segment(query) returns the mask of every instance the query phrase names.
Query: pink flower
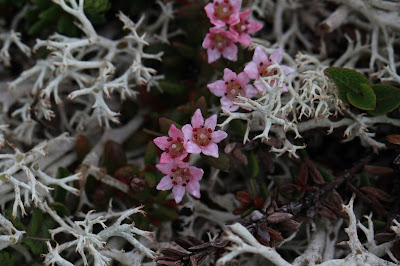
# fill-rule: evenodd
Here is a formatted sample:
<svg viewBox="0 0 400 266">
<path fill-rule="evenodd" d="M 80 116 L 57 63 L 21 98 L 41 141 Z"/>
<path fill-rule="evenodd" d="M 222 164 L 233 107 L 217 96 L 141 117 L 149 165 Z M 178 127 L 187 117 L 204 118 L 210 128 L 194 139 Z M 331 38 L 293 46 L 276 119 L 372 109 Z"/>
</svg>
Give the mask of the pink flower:
<svg viewBox="0 0 400 266">
<path fill-rule="evenodd" d="M 200 109 L 197 109 L 194 114 L 191 121 L 191 125 L 187 124 L 182 127 L 182 131 L 185 139 L 184 144 L 188 153 L 200 154 L 199 153 L 203 152 L 203 154 L 217 158 L 219 157 L 217 143 L 218 143 L 227 137 L 227 133 L 221 130 L 214 131 L 217 121 L 217 115 L 213 115 L 204 122 Z"/>
<path fill-rule="evenodd" d="M 217 26 L 223 27 L 227 24 L 234 24 L 239 22 L 239 11 L 241 7 L 242 1 L 240 0 L 214 0 L 214 2 L 207 4 L 204 8 L 211 23 Z"/>
<path fill-rule="evenodd" d="M 270 76 L 278 74 L 278 70 L 274 69 L 268 70 L 268 67 L 274 63 L 269 60 L 263 49 L 259 46 L 257 46 L 254 53 L 253 57 L 253 61 L 247 64 L 244 71 L 250 78 L 256 80 L 261 77 Z M 275 62 L 280 63 L 282 59 L 282 54 L 283 52 L 281 48 L 277 48 L 270 56 L 270 59 L 274 60 Z M 290 67 L 285 65 L 280 65 L 285 75 L 287 75 L 295 71 Z M 264 91 L 265 89 L 264 85 L 259 81 L 255 83 L 256 88 L 260 91 Z M 283 83 L 281 91 L 287 92 L 287 87 Z"/>
<path fill-rule="evenodd" d="M 241 102 L 235 98 L 239 95 L 250 98 L 258 94 L 258 92 L 252 85 L 248 84 L 250 80 L 246 73 L 242 72 L 236 75 L 236 73 L 225 67 L 224 72 L 223 80 L 219 80 L 207 85 L 211 92 L 217 96 L 221 97 L 221 106 L 230 111 L 235 111 L 240 107 L 232 103 L 234 102 Z"/>
<path fill-rule="evenodd" d="M 160 164 L 155 165 L 162 173 L 166 174 L 159 183 L 156 188 L 159 190 L 167 190 L 172 189 L 176 203 L 179 203 L 182 199 L 185 193 L 185 188 L 192 195 L 197 198 L 200 198 L 200 187 L 199 180 L 201 180 L 203 175 L 203 170 L 189 165 L 188 163 L 181 161 L 174 161 L 170 163 Z"/>
<path fill-rule="evenodd" d="M 237 37 L 234 33 L 227 31 L 222 28 L 215 27 L 211 28 L 210 27 L 210 31 L 206 36 L 202 44 L 203 48 L 207 49 L 208 59 L 208 63 L 211 63 L 217 60 L 222 56 L 229 60 L 233 61 L 237 61 L 237 56 L 238 48 L 234 43 Z"/>
<path fill-rule="evenodd" d="M 264 25 L 254 20 L 248 20 L 248 18 L 250 14 L 250 9 L 246 9 L 245 11 L 241 12 L 239 16 L 240 20 L 237 24 L 231 25 L 230 24 L 229 30 L 235 32 L 240 35 L 238 36 L 237 41 L 245 46 L 249 46 L 251 43 L 251 39 L 249 35 L 249 33 L 254 33 L 260 30 L 263 26 Z"/>
<path fill-rule="evenodd" d="M 177 128 L 174 124 L 171 124 L 170 128 L 168 132 L 169 137 L 163 136 L 165 137 L 158 137 L 153 140 L 156 145 L 162 150 L 166 152 L 161 154 L 160 163 L 169 163 L 175 160 L 179 161 L 184 159 L 188 154 L 183 145 L 184 139 L 182 131 Z"/>
</svg>

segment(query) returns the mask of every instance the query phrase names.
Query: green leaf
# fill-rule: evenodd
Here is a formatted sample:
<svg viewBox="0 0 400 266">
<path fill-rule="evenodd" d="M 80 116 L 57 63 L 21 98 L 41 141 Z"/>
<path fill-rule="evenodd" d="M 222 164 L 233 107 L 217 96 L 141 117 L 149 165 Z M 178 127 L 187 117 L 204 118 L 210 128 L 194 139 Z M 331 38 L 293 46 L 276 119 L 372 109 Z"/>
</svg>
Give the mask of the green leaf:
<svg viewBox="0 0 400 266">
<path fill-rule="evenodd" d="M 38 209 L 34 209 L 34 210 L 31 217 L 29 232 L 29 235 L 36 235 L 40 227 L 43 220 L 43 213 Z"/>
<path fill-rule="evenodd" d="M 358 91 L 354 91 L 354 90 L 347 92 L 347 97 L 350 103 L 356 107 L 363 110 L 374 110 L 376 105 L 376 96 L 374 92 L 369 84 L 361 83 L 363 84 L 359 84 Z"/>
<path fill-rule="evenodd" d="M 146 148 L 144 160 L 145 164 L 155 165 L 156 164 L 157 152 L 157 147 L 154 143 L 153 141 L 149 141 Z"/>
<path fill-rule="evenodd" d="M 230 163 L 229 159 L 225 154 L 220 151 L 219 152 L 219 156 L 220 157 L 216 158 L 209 156 L 203 156 L 202 154 L 202 157 L 206 162 L 207 163 L 212 166 L 223 171 L 228 171 L 230 168 Z"/>
<path fill-rule="evenodd" d="M 250 176 L 250 178 L 256 178 L 258 176 L 260 168 L 259 167 L 258 160 L 254 152 L 253 151 L 249 154 L 248 159 L 248 168 Z"/>
<path fill-rule="evenodd" d="M 348 92 L 352 91 L 358 93 L 360 89 L 359 90 L 359 85 L 364 83 L 369 85 L 369 80 L 365 76 L 360 73 L 356 71 L 351 69 L 334 67 L 331 67 L 324 70 L 325 75 L 326 75 L 335 83 L 337 88 L 339 91 L 339 97 L 343 100 L 347 102 L 347 97 Z"/>
<path fill-rule="evenodd" d="M 78 34 L 78 29 L 74 24 L 74 20 L 72 16 L 68 14 L 63 14 L 58 20 L 57 27 L 57 31 L 58 29 L 59 33 L 64 34 L 68 36 L 77 36 Z"/>
<path fill-rule="evenodd" d="M 182 127 L 182 126 L 175 122 L 171 120 L 164 117 L 160 117 L 159 119 L 160 131 L 164 133 L 167 133 L 169 131 L 171 124 L 173 124 L 179 129 L 183 128 Z"/>
<path fill-rule="evenodd" d="M 368 111 L 369 114 L 374 115 L 381 115 L 386 114 L 392 111 L 397 108 L 400 104 L 400 89 L 395 87 L 383 84 L 373 84 L 371 86 L 376 96 L 376 106 L 375 110 Z"/>
<path fill-rule="evenodd" d="M 70 214 L 70 212 L 66 205 L 60 202 L 52 202 L 50 206 L 56 211 L 58 215 L 62 217 L 71 215 Z"/>
<path fill-rule="evenodd" d="M 15 261 L 16 259 L 15 255 L 11 255 L 7 252 L 5 251 L 1 251 L 0 253 L 0 257 L 1 265 L 6 266 L 13 266 L 15 265 Z"/>
</svg>

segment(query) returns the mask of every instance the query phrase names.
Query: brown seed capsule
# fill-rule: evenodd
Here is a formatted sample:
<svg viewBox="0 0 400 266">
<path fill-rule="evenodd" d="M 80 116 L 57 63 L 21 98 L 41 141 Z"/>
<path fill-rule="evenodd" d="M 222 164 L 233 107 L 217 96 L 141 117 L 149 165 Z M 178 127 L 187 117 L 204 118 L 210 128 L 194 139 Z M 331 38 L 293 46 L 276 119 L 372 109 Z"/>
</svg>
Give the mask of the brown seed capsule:
<svg viewBox="0 0 400 266">
<path fill-rule="evenodd" d="M 270 223 L 279 223 L 287 220 L 293 217 L 293 215 L 289 213 L 284 213 L 276 212 L 268 216 L 266 220 Z"/>
<path fill-rule="evenodd" d="M 271 228 L 269 227 L 266 228 L 272 239 L 274 239 L 281 242 L 282 241 L 284 241 L 284 238 L 277 232 Z"/>
</svg>

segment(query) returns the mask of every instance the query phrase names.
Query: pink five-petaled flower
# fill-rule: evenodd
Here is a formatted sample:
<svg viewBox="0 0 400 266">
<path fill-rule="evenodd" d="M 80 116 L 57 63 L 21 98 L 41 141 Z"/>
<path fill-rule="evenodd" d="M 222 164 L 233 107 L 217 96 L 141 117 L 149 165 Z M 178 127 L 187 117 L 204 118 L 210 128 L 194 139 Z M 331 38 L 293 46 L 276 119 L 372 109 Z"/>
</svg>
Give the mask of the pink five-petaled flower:
<svg viewBox="0 0 400 266">
<path fill-rule="evenodd" d="M 189 165 L 188 163 L 181 161 L 174 161 L 170 163 L 160 164 L 155 165 L 160 171 L 166 175 L 161 180 L 157 186 L 157 190 L 168 190 L 173 188 L 173 192 L 176 203 L 179 203 L 182 199 L 185 193 L 185 188 L 192 195 L 197 198 L 200 198 L 200 187 L 199 180 L 201 180 L 203 175 L 203 170 Z"/>
<path fill-rule="evenodd" d="M 239 36 L 237 39 L 237 41 L 245 46 L 249 46 L 251 43 L 251 39 L 249 35 L 249 33 L 254 33 L 260 30 L 263 26 L 264 25 L 254 20 L 248 20 L 248 18 L 250 14 L 250 9 L 247 9 L 239 14 L 240 22 L 236 24 L 232 25 L 230 25 L 230 31 L 236 32 Z"/>
<path fill-rule="evenodd" d="M 217 96 L 221 97 L 221 104 L 223 108 L 229 111 L 235 111 L 240 107 L 232 103 L 234 102 L 241 102 L 235 98 L 240 94 L 241 96 L 251 98 L 258 94 L 258 91 L 250 84 L 248 84 L 250 80 L 246 73 L 242 72 L 237 75 L 236 73 L 225 67 L 224 72 L 223 80 L 219 80 L 207 85 L 211 92 Z"/>
<path fill-rule="evenodd" d="M 182 127 L 182 131 L 185 139 L 184 144 L 186 149 L 188 153 L 198 154 L 202 152 L 206 155 L 218 158 L 219 156 L 217 143 L 218 143 L 227 137 L 227 133 L 221 130 L 214 131 L 216 126 L 217 120 L 217 115 L 210 116 L 204 123 L 204 119 L 201 113 L 200 109 L 197 109 L 194 114 L 191 121 L 192 125 L 188 124 Z"/>
<path fill-rule="evenodd" d="M 158 137 L 153 140 L 156 145 L 162 150 L 166 152 L 161 154 L 160 163 L 167 163 L 171 162 L 175 160 L 183 160 L 188 154 L 183 144 L 184 138 L 182 131 L 177 128 L 174 124 L 171 124 L 170 128 L 168 132 L 169 137 L 164 136 L 162 137 Z"/>
<path fill-rule="evenodd" d="M 208 59 L 208 63 L 211 63 L 219 59 L 221 55 L 227 59 L 232 61 L 236 61 L 237 57 L 238 47 L 233 43 L 236 42 L 237 35 L 222 28 L 214 27 L 215 28 L 210 28 L 210 32 L 206 36 L 202 44 L 203 48 L 207 49 Z"/>
<path fill-rule="evenodd" d="M 273 64 L 260 46 L 257 46 L 253 56 L 253 60 L 246 65 L 244 72 L 252 79 L 258 80 L 261 77 L 270 76 L 278 74 L 278 69 L 269 69 L 267 68 Z M 276 62 L 276 63 L 280 63 L 282 59 L 283 52 L 281 48 L 277 48 L 270 56 L 270 59 Z M 284 65 L 280 65 L 285 75 L 287 75 L 295 71 L 294 69 L 288 66 Z M 260 91 L 265 91 L 265 86 L 260 82 L 256 80 L 255 87 Z M 282 84 L 281 92 L 287 92 L 287 88 L 285 84 Z M 271 86 L 274 84 L 270 84 Z"/>
<path fill-rule="evenodd" d="M 214 0 L 214 2 L 207 4 L 204 8 L 208 17 L 210 20 L 210 22 L 216 26 L 222 27 L 228 24 L 235 24 L 239 22 L 239 11 L 241 7 L 242 1 L 240 0 Z"/>
</svg>

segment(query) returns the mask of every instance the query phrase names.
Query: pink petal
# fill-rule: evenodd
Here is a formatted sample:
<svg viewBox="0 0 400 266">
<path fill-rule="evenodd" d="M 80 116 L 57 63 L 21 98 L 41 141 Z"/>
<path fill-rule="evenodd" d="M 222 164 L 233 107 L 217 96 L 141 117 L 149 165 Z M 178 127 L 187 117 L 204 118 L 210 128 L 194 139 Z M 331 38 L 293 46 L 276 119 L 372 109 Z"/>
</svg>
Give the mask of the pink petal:
<svg viewBox="0 0 400 266">
<path fill-rule="evenodd" d="M 249 17 L 250 13 L 251 12 L 249 8 L 241 12 L 240 13 L 239 15 L 241 20 L 245 20 Z"/>
<path fill-rule="evenodd" d="M 217 158 L 219 157 L 218 151 L 218 147 L 217 144 L 213 143 L 209 143 L 207 146 L 203 147 L 202 151 L 204 155 L 211 156 Z"/>
<path fill-rule="evenodd" d="M 204 125 L 204 120 L 200 109 L 198 108 L 195 112 L 193 116 L 192 115 L 191 123 L 193 127 L 194 128 L 198 128 L 203 125 Z"/>
<path fill-rule="evenodd" d="M 175 185 L 177 186 L 174 186 L 172 191 L 173 191 L 174 196 L 176 203 L 177 203 L 181 202 L 183 197 L 185 193 L 185 189 L 184 187 L 180 185 Z"/>
<path fill-rule="evenodd" d="M 210 47 L 212 41 L 211 36 L 211 34 L 209 33 L 207 33 L 205 39 L 203 40 L 202 47 L 206 49 Z"/>
<path fill-rule="evenodd" d="M 214 7 L 215 6 L 211 3 L 207 4 L 204 8 L 205 12 L 206 12 L 207 16 L 210 20 L 213 19 L 214 19 L 214 15 L 213 15 L 215 10 Z"/>
<path fill-rule="evenodd" d="M 212 83 L 207 85 L 207 86 L 213 94 L 219 97 L 222 97 L 224 94 L 226 90 L 226 86 L 224 81 L 220 80 L 219 80 Z"/>
<path fill-rule="evenodd" d="M 254 33 L 262 29 L 263 28 L 263 24 L 253 20 L 248 20 L 249 24 L 247 26 L 248 33 Z"/>
<path fill-rule="evenodd" d="M 295 71 L 295 69 L 291 67 L 285 65 L 281 65 L 281 67 L 285 75 L 287 75 Z"/>
<path fill-rule="evenodd" d="M 192 195 L 197 198 L 200 198 L 200 185 L 198 181 L 191 180 L 187 185 L 186 188 L 188 192 Z"/>
<path fill-rule="evenodd" d="M 254 82 L 254 85 L 259 92 L 262 92 L 266 90 L 265 86 L 264 85 L 261 81 L 257 80 Z"/>
<path fill-rule="evenodd" d="M 242 0 L 230 0 L 230 4 L 232 5 L 233 9 L 234 12 L 238 12 L 240 9 L 242 4 Z"/>
<path fill-rule="evenodd" d="M 222 107 L 227 110 L 230 111 L 235 111 L 239 109 L 239 106 L 233 104 L 233 100 L 232 102 L 229 98 L 225 97 L 222 97 L 220 101 Z"/>
<path fill-rule="evenodd" d="M 178 137 L 183 139 L 183 135 L 182 131 L 177 128 L 174 124 L 171 124 L 170 128 L 168 132 L 169 136 L 175 139 L 178 138 Z"/>
<path fill-rule="evenodd" d="M 221 57 L 221 53 L 217 50 L 219 49 L 214 49 L 208 48 L 207 51 L 208 59 L 208 63 L 210 64 L 217 60 Z"/>
<path fill-rule="evenodd" d="M 166 150 L 164 149 L 170 146 L 170 143 L 168 141 L 168 137 L 164 136 L 162 137 L 158 137 L 153 140 L 153 142 L 162 150 Z"/>
<path fill-rule="evenodd" d="M 270 64 L 270 61 L 264 51 L 260 46 L 257 46 L 254 53 L 253 58 L 253 62 L 258 66 L 261 62 L 265 64 Z M 250 74 L 249 77 L 251 78 Z"/>
<path fill-rule="evenodd" d="M 244 71 L 248 76 L 249 78 L 253 79 L 257 79 L 259 76 L 259 72 L 257 66 L 255 62 L 252 61 L 248 63 L 244 69 Z"/>
<path fill-rule="evenodd" d="M 216 126 L 217 122 L 217 115 L 215 114 L 213 115 L 207 119 L 206 120 L 204 125 L 206 129 L 211 128 L 209 129 L 214 130 Z"/>
<path fill-rule="evenodd" d="M 251 80 L 250 79 L 248 75 L 244 72 L 242 72 L 238 74 L 236 81 L 240 84 L 242 88 L 245 88 L 247 83 Z"/>
<path fill-rule="evenodd" d="M 249 85 L 246 85 L 246 94 L 245 96 L 249 98 L 251 98 L 255 96 L 259 93 L 258 90 L 256 90 L 251 84 L 247 84 Z"/>
<path fill-rule="evenodd" d="M 288 90 L 285 84 L 283 83 L 282 85 L 281 92 L 288 92 Z"/>
<path fill-rule="evenodd" d="M 172 163 L 174 160 L 170 155 L 170 154 L 165 152 L 161 154 L 160 160 L 160 164 Z"/>
<path fill-rule="evenodd" d="M 174 163 L 160 163 L 162 164 L 158 164 L 157 163 L 156 168 L 159 170 L 163 173 L 167 175 L 171 174 L 171 170 L 174 166 Z"/>
<path fill-rule="evenodd" d="M 251 42 L 251 38 L 250 35 L 246 34 L 247 33 L 242 33 L 242 35 L 241 33 L 237 39 L 238 42 L 245 46 L 245 47 L 250 46 Z"/>
<path fill-rule="evenodd" d="M 223 77 L 224 81 L 230 82 L 232 80 L 236 80 L 237 76 L 235 72 L 234 72 L 228 68 L 225 68 L 224 71 L 224 75 Z"/>
<path fill-rule="evenodd" d="M 228 135 L 227 133 L 221 130 L 217 130 L 219 131 L 215 131 L 211 134 L 212 140 L 212 142 L 217 143 L 218 143 L 227 137 Z"/>
<path fill-rule="evenodd" d="M 192 139 L 193 129 L 191 125 L 189 124 L 187 124 L 182 127 L 182 131 L 184 136 L 184 141 L 185 139 L 184 143 L 184 145 L 187 141 Z"/>
<path fill-rule="evenodd" d="M 186 148 L 185 146 L 187 152 L 189 153 L 198 154 L 201 152 L 201 147 L 194 142 L 192 141 L 187 141 L 186 146 Z"/>
<path fill-rule="evenodd" d="M 202 179 L 204 173 L 203 169 L 192 166 L 189 166 L 189 169 L 190 173 L 192 176 L 194 180 L 198 181 Z"/>
<path fill-rule="evenodd" d="M 171 189 L 173 186 L 172 181 L 169 175 L 167 175 L 163 177 L 160 181 L 156 188 L 159 190 L 163 190 L 163 191 Z"/>
<path fill-rule="evenodd" d="M 232 61 L 236 61 L 237 60 L 237 56 L 238 48 L 235 44 L 231 43 L 230 46 L 225 47 L 225 48 L 222 53 L 225 58 Z"/>
<path fill-rule="evenodd" d="M 283 52 L 282 48 L 280 48 L 276 49 L 270 56 L 270 59 L 276 61 L 274 62 L 280 63 L 282 59 L 283 53 Z"/>
</svg>

